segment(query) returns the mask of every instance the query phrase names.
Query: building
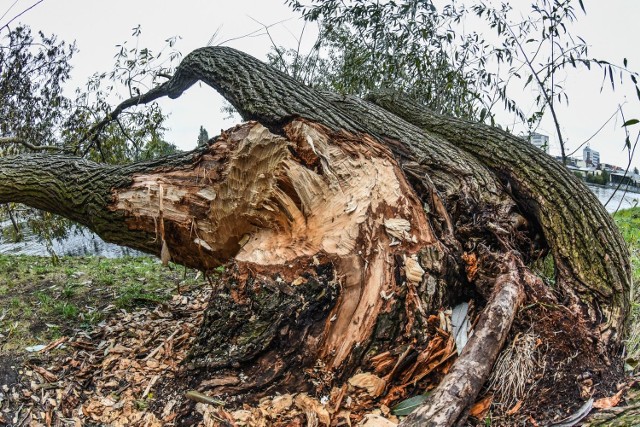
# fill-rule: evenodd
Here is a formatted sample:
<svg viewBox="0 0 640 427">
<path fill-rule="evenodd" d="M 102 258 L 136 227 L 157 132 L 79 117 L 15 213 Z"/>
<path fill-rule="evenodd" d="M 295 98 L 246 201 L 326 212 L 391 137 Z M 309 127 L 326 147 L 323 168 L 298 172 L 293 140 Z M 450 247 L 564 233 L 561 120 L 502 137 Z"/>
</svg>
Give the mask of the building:
<svg viewBox="0 0 640 427">
<path fill-rule="evenodd" d="M 592 149 L 588 146 L 584 148 L 583 153 L 583 159 L 585 162 L 587 166 L 595 167 L 596 168 L 599 166 L 600 162 L 600 156 L 599 152 Z"/>
<path fill-rule="evenodd" d="M 548 154 L 549 152 L 549 138 L 547 135 L 539 134 L 534 132 L 529 135 L 529 141 L 530 143 L 543 151 Z"/>
</svg>

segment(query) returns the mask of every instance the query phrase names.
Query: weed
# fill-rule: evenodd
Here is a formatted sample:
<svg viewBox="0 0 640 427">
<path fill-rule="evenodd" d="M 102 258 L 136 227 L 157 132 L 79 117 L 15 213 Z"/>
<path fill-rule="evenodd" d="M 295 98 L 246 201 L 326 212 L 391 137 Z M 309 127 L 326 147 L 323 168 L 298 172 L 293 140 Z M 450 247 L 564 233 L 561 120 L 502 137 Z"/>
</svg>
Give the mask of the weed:
<svg viewBox="0 0 640 427">
<path fill-rule="evenodd" d="M 66 302 L 57 302 L 54 306 L 54 312 L 68 320 L 72 320 L 78 318 L 79 309 L 74 304 Z"/>
</svg>

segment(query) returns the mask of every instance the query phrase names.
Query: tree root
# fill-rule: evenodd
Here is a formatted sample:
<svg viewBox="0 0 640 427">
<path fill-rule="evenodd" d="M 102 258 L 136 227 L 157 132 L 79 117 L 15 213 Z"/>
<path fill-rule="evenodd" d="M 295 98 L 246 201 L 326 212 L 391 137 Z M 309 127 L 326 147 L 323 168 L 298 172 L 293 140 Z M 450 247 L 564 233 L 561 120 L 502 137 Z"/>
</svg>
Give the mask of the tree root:
<svg viewBox="0 0 640 427">
<path fill-rule="evenodd" d="M 493 294 L 480 317 L 473 334 L 450 371 L 430 395 L 425 404 L 406 418 L 400 425 L 404 427 L 433 426 L 450 426 L 457 422 L 466 420 L 468 407 L 473 403 L 490 374 L 492 368 L 504 344 L 516 314 L 525 296 L 521 268 L 525 268 L 514 254 L 510 254 L 505 264 L 506 272 L 497 277 Z"/>
</svg>

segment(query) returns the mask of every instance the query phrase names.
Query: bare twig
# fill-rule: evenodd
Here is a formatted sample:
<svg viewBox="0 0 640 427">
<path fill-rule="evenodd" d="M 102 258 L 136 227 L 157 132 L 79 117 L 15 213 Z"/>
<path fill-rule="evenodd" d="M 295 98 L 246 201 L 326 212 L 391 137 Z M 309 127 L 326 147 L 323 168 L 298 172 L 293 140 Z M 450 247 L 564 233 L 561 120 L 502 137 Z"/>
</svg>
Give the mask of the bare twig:
<svg viewBox="0 0 640 427">
<path fill-rule="evenodd" d="M 611 120 L 618 114 L 619 108 L 617 108 L 614 112 L 602 125 L 596 132 L 583 142 L 573 151 L 567 155 L 569 157 L 573 155 L 581 148 L 586 144 L 590 142 L 594 137 L 598 135 Z"/>
<path fill-rule="evenodd" d="M 616 188 L 607 201 L 604 205 L 606 207 L 611 201 L 621 186 L 628 174 L 632 161 L 634 157 L 637 146 L 640 139 L 640 132 L 634 143 L 632 148 L 629 143 L 628 149 L 629 151 L 628 159 L 629 159 L 623 176 Z M 624 113 L 621 106 L 619 106 L 619 110 L 622 117 L 623 122 L 625 122 L 625 118 Z M 627 138 L 627 142 L 629 139 L 629 131 L 625 126 L 625 131 Z M 615 212 L 617 212 L 621 206 L 622 200 L 621 200 Z M 626 193 L 627 185 L 625 188 L 625 192 L 622 197 L 623 198 Z"/>
<path fill-rule="evenodd" d="M 15 20 L 24 14 L 32 9 L 36 6 L 44 1 L 45 0 L 38 0 L 38 1 L 15 16 L 13 18 L 0 28 L 0 32 L 1 31 L 6 28 Z"/>
<path fill-rule="evenodd" d="M 34 151 L 47 151 L 45 150 L 54 151 L 64 151 L 61 147 L 56 146 L 44 145 L 35 145 L 30 143 L 23 138 L 15 137 L 0 137 L 0 145 L 9 144 L 17 144 L 25 146 L 25 147 Z"/>
</svg>

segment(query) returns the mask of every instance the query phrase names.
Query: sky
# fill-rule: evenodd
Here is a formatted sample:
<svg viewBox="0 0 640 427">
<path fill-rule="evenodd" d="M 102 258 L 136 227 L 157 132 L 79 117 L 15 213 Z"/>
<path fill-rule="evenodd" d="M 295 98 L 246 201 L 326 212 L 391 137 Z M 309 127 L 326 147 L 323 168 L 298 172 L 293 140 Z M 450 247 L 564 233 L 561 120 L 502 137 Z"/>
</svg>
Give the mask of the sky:
<svg viewBox="0 0 640 427">
<path fill-rule="evenodd" d="M 79 51 L 72 60 L 73 70 L 68 94 L 72 95 L 74 87 L 82 87 L 91 73 L 112 70 L 116 46 L 126 40 L 132 41 L 132 28 L 141 26 L 140 44 L 158 52 L 170 36 L 181 36 L 176 48 L 185 54 L 196 48 L 209 44 L 215 33 L 214 45 L 229 39 L 225 44 L 264 59 L 272 43 L 266 34 L 242 37 L 261 29 L 262 24 L 273 25 L 270 29 L 271 36 L 278 45 L 295 46 L 304 25 L 299 15 L 291 11 L 282 0 L 185 0 L 181 1 L 149 0 L 111 0 L 107 2 L 94 0 L 45 0 L 16 20 L 44 33 L 57 35 L 61 40 L 75 41 Z M 620 104 L 624 105 L 626 119 L 640 118 L 640 103 L 632 85 L 627 84 L 613 92 L 607 84 L 601 92 L 601 71 L 568 74 L 564 83 L 568 91 L 570 102 L 568 107 L 559 107 L 558 114 L 569 153 L 595 133 L 616 110 Z M 583 0 L 588 14 L 580 14 L 574 31 L 590 44 L 590 55 L 620 63 L 626 56 L 630 68 L 640 71 L 640 49 L 636 46 L 640 38 L 640 27 L 636 22 L 640 16 L 640 0 Z M 176 100 L 163 99 L 159 102 L 164 112 L 171 114 L 166 125 L 170 128 L 164 138 L 183 149 L 194 149 L 201 124 L 213 136 L 235 124 L 236 120 L 228 120 L 220 110 L 223 100 L 213 89 L 203 85 L 195 85 Z M 588 144 L 601 153 L 601 161 L 626 167 L 628 156 L 623 149 L 625 136 L 621 120 L 615 117 Z M 0 0 L 0 14 L 10 10 L 0 24 L 36 2 L 36 0 Z M 551 154 L 560 153 L 552 121 L 546 117 L 537 131 L 551 137 Z M 312 24 L 304 30 L 303 49 L 313 44 L 315 31 Z M 525 8 L 529 3 L 525 0 L 511 0 L 512 6 Z M 640 128 L 640 124 L 632 127 L 631 142 Z M 511 125 L 507 116 L 498 116 L 505 126 Z M 640 167 L 640 155 L 636 155 L 631 165 Z M 128 97 L 123 88 L 120 96 Z"/>
</svg>

